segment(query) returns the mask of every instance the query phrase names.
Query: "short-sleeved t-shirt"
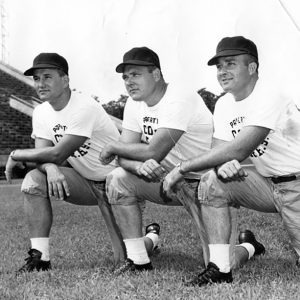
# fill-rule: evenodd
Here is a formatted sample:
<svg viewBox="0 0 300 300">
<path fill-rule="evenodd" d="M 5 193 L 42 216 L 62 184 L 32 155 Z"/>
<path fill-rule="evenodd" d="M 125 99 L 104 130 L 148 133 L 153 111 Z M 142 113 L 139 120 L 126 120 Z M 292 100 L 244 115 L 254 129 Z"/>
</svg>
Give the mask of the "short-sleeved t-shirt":
<svg viewBox="0 0 300 300">
<path fill-rule="evenodd" d="M 71 166 L 84 177 L 88 179 L 97 181 L 104 180 L 107 174 L 115 168 L 115 161 L 108 165 L 103 165 L 99 160 L 99 154 L 106 144 L 119 139 L 119 133 L 113 122 L 103 108 L 102 105 L 92 98 L 72 91 L 70 99 L 66 107 L 59 111 L 55 111 L 49 103 L 45 102 L 39 105 L 34 109 L 33 116 L 33 128 L 32 137 L 50 140 L 55 144 L 59 143 L 62 137 L 67 134 L 87 137 L 86 142 L 67 159 Z"/>
<path fill-rule="evenodd" d="M 244 126 L 258 126 L 268 128 L 271 130 L 265 139 L 253 152 L 250 157 L 258 172 L 265 177 L 279 176 L 296 173 L 300 173 L 300 113 L 294 101 L 274 87 L 272 89 L 264 87 L 258 81 L 252 93 L 246 99 L 236 102 L 231 94 L 227 94 L 218 100 L 216 105 L 214 115 L 215 138 L 227 141 L 232 140 Z"/>
<path fill-rule="evenodd" d="M 169 172 L 179 162 L 202 154 L 210 150 L 211 146 L 213 130 L 212 114 L 208 109 L 201 98 L 197 93 L 188 93 L 180 91 L 169 83 L 165 94 L 161 100 L 155 105 L 151 107 L 147 106 L 145 102 L 141 101 L 135 101 L 130 98 L 128 99 L 125 107 L 123 123 L 123 128 L 143 134 L 142 135 L 142 142 L 149 143 L 157 130 L 160 128 L 176 129 L 184 132 L 175 145 L 161 163 Z M 185 176 L 189 178 L 199 178 L 202 171 L 197 173 L 190 173 Z"/>
</svg>

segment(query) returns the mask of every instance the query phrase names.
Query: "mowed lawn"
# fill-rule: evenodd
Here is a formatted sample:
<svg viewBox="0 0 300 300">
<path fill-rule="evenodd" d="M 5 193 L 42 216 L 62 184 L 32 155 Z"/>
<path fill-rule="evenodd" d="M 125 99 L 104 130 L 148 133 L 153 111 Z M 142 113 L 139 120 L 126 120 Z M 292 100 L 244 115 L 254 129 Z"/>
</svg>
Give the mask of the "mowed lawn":
<svg viewBox="0 0 300 300">
<path fill-rule="evenodd" d="M 0 230 L 0 253 L 1 257 L 0 274 L 0 299 L 142 299 L 269 299 L 300 299 L 300 268 L 295 267 L 295 255 L 289 243 L 289 239 L 277 215 L 261 214 L 240 209 L 240 227 L 252 229 L 260 240 L 264 242 L 267 249 L 265 256 L 251 261 L 245 266 L 234 272 L 234 282 L 230 284 L 211 285 L 204 287 L 184 287 L 182 280 L 191 276 L 200 269 L 203 264 L 198 236 L 192 222 L 183 208 L 160 206 L 149 203 L 145 212 L 145 224 L 155 221 L 161 224 L 161 239 L 160 252 L 152 257 L 155 271 L 117 277 L 111 275 L 112 263 L 112 251 L 106 228 L 98 208 L 74 206 L 63 202 L 53 202 L 54 218 L 51 242 L 51 259 L 53 269 L 49 272 L 35 272 L 15 278 L 14 272 L 23 264 L 30 245 L 23 210 L 23 200 L 17 184 L 7 187 L 0 185 L 0 203 L 1 207 Z"/>
</svg>

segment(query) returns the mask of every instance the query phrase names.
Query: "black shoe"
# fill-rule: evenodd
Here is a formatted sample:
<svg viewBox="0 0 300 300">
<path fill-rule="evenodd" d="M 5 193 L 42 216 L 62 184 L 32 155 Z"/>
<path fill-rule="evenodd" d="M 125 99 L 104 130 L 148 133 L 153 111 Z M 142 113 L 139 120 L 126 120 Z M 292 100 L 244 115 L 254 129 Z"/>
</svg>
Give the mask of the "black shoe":
<svg viewBox="0 0 300 300">
<path fill-rule="evenodd" d="M 141 265 L 134 264 L 134 263 L 131 259 L 127 258 L 123 264 L 115 269 L 113 272 L 113 274 L 117 276 L 128 272 L 144 271 L 148 271 L 153 270 L 153 267 L 151 262 Z"/>
<path fill-rule="evenodd" d="M 160 233 L 160 225 L 157 223 L 152 223 L 148 225 L 147 225 L 145 229 L 145 235 L 146 235 L 151 232 L 152 233 L 159 235 Z M 154 252 L 158 252 L 158 246 L 156 245 L 152 250 L 152 254 L 154 254 Z"/>
<path fill-rule="evenodd" d="M 214 263 L 210 262 L 209 262 L 206 269 L 191 280 L 184 283 L 185 286 L 201 286 L 214 283 L 220 283 L 224 282 L 226 283 L 230 283 L 233 281 L 232 272 L 227 273 L 223 273 L 219 271 L 219 269 Z"/>
<path fill-rule="evenodd" d="M 258 242 L 255 237 L 253 233 L 249 230 L 245 230 L 240 232 L 238 240 L 239 240 L 239 244 L 245 243 L 249 243 L 253 245 L 255 250 L 254 255 L 257 256 L 262 255 L 260 254 L 265 254 L 265 249 L 264 245 Z"/>
<path fill-rule="evenodd" d="M 42 253 L 39 251 L 35 249 L 30 249 L 28 253 L 29 255 L 30 256 L 25 259 L 26 262 L 25 265 L 20 268 L 16 273 L 16 275 L 19 275 L 26 272 L 41 271 L 46 271 L 51 269 L 51 265 L 50 261 L 45 261 L 41 260 Z"/>
<path fill-rule="evenodd" d="M 152 223 L 148 225 L 147 225 L 145 229 L 145 234 L 147 234 L 151 232 L 156 234 L 159 235 L 160 233 L 160 225 L 157 223 Z"/>
</svg>

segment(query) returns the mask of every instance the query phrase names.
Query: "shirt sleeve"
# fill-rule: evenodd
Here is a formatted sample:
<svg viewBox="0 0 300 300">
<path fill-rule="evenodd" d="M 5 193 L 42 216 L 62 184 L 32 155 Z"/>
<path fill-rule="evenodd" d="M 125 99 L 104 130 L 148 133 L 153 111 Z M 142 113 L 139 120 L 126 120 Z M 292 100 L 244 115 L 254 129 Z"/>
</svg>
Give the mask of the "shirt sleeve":
<svg viewBox="0 0 300 300">
<path fill-rule="evenodd" d="M 160 118 L 159 127 L 162 128 L 167 128 L 180 130 L 186 132 L 193 113 L 192 107 L 188 100 L 190 99 L 183 99 L 179 101 L 173 101 L 168 104 L 162 111 L 162 115 Z"/>
<path fill-rule="evenodd" d="M 233 138 L 231 131 L 229 127 L 230 121 L 228 117 L 229 115 L 230 114 L 226 113 L 230 111 L 230 106 L 225 104 L 231 99 L 228 99 L 228 101 L 226 101 L 226 98 L 222 98 L 217 101 L 215 108 L 213 116 L 214 128 L 214 132 L 213 136 L 214 138 L 226 141 L 231 141 Z"/>
<path fill-rule="evenodd" d="M 43 112 L 43 110 L 41 106 L 39 105 L 33 110 L 32 121 L 32 128 L 33 128 L 31 136 L 33 139 L 40 138 L 46 139 L 48 140 L 52 140 L 52 136 L 47 127 L 44 121 L 47 117 Z"/>
<path fill-rule="evenodd" d="M 72 119 L 66 131 L 65 130 L 65 134 L 69 134 L 87 137 L 87 138 L 91 138 L 92 134 L 94 130 L 97 125 L 97 120 L 100 119 L 101 121 L 101 116 L 99 119 L 99 113 L 100 115 L 101 111 L 96 109 L 92 106 L 87 106 L 77 111 L 73 114 Z"/>
<path fill-rule="evenodd" d="M 136 102 L 135 102 L 130 98 L 128 98 L 124 110 L 124 114 L 123 118 L 122 127 L 125 129 L 131 130 L 135 132 L 141 133 L 142 131 L 138 123 L 137 116 L 137 114 L 140 109 L 140 103 Z"/>
</svg>

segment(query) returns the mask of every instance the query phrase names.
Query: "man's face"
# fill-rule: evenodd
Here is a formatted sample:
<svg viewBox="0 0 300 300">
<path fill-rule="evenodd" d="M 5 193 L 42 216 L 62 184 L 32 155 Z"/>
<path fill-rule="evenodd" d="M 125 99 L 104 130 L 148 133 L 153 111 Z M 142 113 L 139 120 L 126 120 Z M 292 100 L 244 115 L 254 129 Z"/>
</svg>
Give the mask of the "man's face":
<svg viewBox="0 0 300 300">
<path fill-rule="evenodd" d="M 249 83 L 251 78 L 248 67 L 245 62 L 246 62 L 245 55 L 237 55 L 239 56 L 234 56 L 220 57 L 216 66 L 217 68 L 217 78 L 221 86 L 225 90 L 223 91 L 231 93 L 234 95 L 238 95 L 243 92 Z"/>
<path fill-rule="evenodd" d="M 34 71 L 33 80 L 34 78 L 34 85 L 37 93 L 40 99 L 45 101 L 49 101 L 57 99 L 62 95 L 66 86 L 67 82 L 67 76 L 60 76 L 60 75 L 57 69 L 38 69 Z"/>
<path fill-rule="evenodd" d="M 154 91 L 157 80 L 155 78 L 154 73 L 150 73 L 147 67 L 143 66 L 127 65 L 124 69 L 123 75 L 122 77 L 124 81 L 126 89 L 131 98 L 136 101 L 144 101 L 150 98 Z"/>
</svg>

